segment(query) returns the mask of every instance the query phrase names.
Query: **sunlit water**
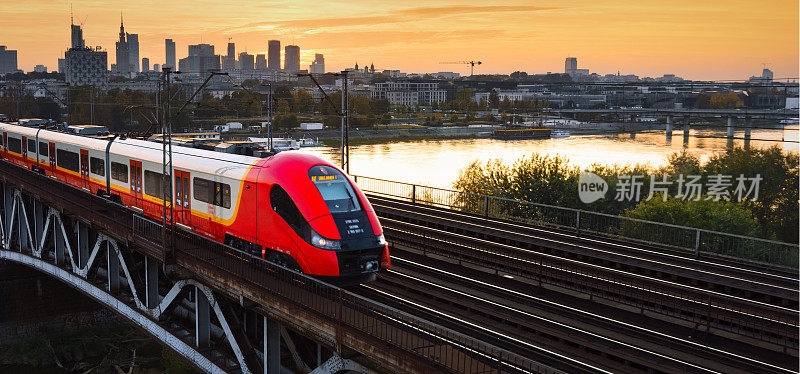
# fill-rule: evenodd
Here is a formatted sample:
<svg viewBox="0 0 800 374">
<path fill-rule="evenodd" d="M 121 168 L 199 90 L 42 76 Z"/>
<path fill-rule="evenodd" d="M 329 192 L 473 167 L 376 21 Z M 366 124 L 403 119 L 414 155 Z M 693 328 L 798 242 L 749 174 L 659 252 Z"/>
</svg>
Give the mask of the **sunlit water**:
<svg viewBox="0 0 800 374">
<path fill-rule="evenodd" d="M 565 156 L 572 163 L 581 167 L 587 167 L 593 164 L 649 164 L 652 168 L 664 165 L 669 154 L 686 149 L 705 160 L 714 153 L 725 150 L 727 142 L 725 130 L 693 130 L 685 144 L 682 130 L 676 130 L 669 142 L 663 131 L 638 132 L 632 137 L 630 133 L 607 135 L 574 135 L 567 138 L 532 140 L 459 139 L 449 140 L 425 140 L 352 146 L 350 153 L 351 165 L 350 170 L 352 174 L 446 188 L 451 188 L 461 169 L 476 160 L 483 162 L 492 159 L 500 159 L 509 164 L 534 153 Z M 767 147 L 778 145 L 789 151 L 798 152 L 798 126 L 775 130 L 757 129 L 752 130 L 750 147 Z M 323 157 L 338 165 L 340 161 L 339 148 L 315 147 L 299 150 Z M 735 131 L 734 138 L 744 138 L 744 131 Z M 736 139 L 733 144 L 740 146 L 744 145 L 744 140 Z"/>
</svg>

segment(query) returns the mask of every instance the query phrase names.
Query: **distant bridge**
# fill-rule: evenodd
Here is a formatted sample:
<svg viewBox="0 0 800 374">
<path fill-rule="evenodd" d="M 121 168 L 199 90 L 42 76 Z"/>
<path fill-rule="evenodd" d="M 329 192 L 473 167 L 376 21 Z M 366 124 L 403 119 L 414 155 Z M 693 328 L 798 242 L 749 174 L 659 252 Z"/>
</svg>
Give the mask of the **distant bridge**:
<svg viewBox="0 0 800 374">
<path fill-rule="evenodd" d="M 587 113 L 596 114 L 637 115 L 662 116 L 699 116 L 740 118 L 763 119 L 781 119 L 794 118 L 798 117 L 798 111 L 786 109 L 777 110 L 759 109 L 700 109 L 678 108 L 670 109 L 648 108 L 626 108 L 604 109 L 576 108 L 578 109 L 557 109 L 556 112 L 563 114 L 574 114 Z"/>
</svg>

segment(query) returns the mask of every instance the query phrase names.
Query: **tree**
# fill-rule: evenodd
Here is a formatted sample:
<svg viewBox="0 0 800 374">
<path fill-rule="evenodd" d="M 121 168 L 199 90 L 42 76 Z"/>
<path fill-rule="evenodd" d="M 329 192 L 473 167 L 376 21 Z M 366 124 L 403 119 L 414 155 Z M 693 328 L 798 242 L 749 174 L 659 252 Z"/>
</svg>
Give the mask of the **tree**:
<svg viewBox="0 0 800 374">
<path fill-rule="evenodd" d="M 363 96 L 355 96 L 350 99 L 350 106 L 357 114 L 362 115 L 370 115 L 371 113 L 370 99 Z"/>
<path fill-rule="evenodd" d="M 456 93 L 455 100 L 456 105 L 459 110 L 465 111 L 469 110 L 470 104 L 473 101 L 474 95 L 472 90 L 468 88 L 463 88 Z"/>
<path fill-rule="evenodd" d="M 497 91 L 493 90 L 490 93 L 489 98 L 489 102 L 490 108 L 497 109 L 499 108 L 500 102 L 499 95 Z"/>
<path fill-rule="evenodd" d="M 386 99 L 383 99 L 379 100 L 371 100 L 371 106 L 370 104 L 372 111 L 376 114 L 384 114 L 389 112 L 390 108 L 390 104 L 388 100 Z"/>
<path fill-rule="evenodd" d="M 718 93 L 711 96 L 709 102 L 709 107 L 713 109 L 731 109 L 740 108 L 744 107 L 744 104 L 737 94 L 730 92 L 728 93 Z"/>
<path fill-rule="evenodd" d="M 333 93 L 328 94 L 330 99 L 330 103 L 328 100 L 323 100 L 320 105 L 320 111 L 325 115 L 338 115 L 340 109 L 341 103 L 341 90 Z M 332 101 L 333 107 L 331 104 Z"/>
<path fill-rule="evenodd" d="M 276 109 L 276 114 L 281 115 L 285 115 L 290 114 L 291 110 L 288 100 L 284 99 L 280 99 L 278 102 Z"/>
<path fill-rule="evenodd" d="M 702 93 L 697 96 L 696 104 L 695 102 L 695 108 L 700 109 L 706 109 L 710 108 L 710 99 L 709 95 Z"/>
<path fill-rule="evenodd" d="M 793 152 L 784 152 L 778 145 L 768 148 L 760 149 L 756 148 L 746 149 L 738 147 L 727 149 L 725 152 L 713 155 L 704 166 L 702 171 L 706 175 L 719 174 L 732 176 L 735 189 L 736 183 L 735 179 L 741 175 L 748 178 L 758 177 L 762 178 L 759 187 L 757 201 L 748 200 L 743 203 L 751 211 L 762 227 L 761 236 L 794 243 L 798 243 L 798 197 L 800 193 L 798 187 L 798 154 Z"/>
<path fill-rule="evenodd" d="M 290 114 L 276 115 L 275 120 L 276 126 L 281 129 L 289 129 L 298 127 L 300 124 L 298 117 L 293 113 L 288 113 Z"/>
<path fill-rule="evenodd" d="M 293 94 L 293 107 L 295 112 L 302 113 L 309 112 L 313 111 L 315 106 L 315 102 L 313 97 L 308 91 L 304 90 L 299 90 L 297 93 Z"/>
<path fill-rule="evenodd" d="M 661 196 L 656 196 L 648 201 L 641 201 L 632 209 L 626 211 L 623 215 L 627 217 L 637 219 L 723 232 L 747 236 L 757 236 L 760 230 L 759 224 L 748 209 L 739 204 L 733 202 L 708 200 L 690 201 L 673 198 L 668 198 L 665 202 Z M 647 227 L 639 224 L 630 224 L 623 227 L 624 235 L 629 236 L 647 238 L 654 241 L 653 235 L 658 235 Z"/>
</svg>

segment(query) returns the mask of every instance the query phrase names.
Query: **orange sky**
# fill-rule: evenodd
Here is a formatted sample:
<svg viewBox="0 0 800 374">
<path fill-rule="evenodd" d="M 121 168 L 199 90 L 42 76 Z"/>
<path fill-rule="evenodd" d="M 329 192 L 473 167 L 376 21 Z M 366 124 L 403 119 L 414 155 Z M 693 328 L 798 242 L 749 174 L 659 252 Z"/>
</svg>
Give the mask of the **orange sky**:
<svg viewBox="0 0 800 374">
<path fill-rule="evenodd" d="M 476 59 L 484 62 L 475 73 L 507 73 L 519 70 L 531 73 L 563 72 L 565 56 L 578 56 L 579 67 L 603 74 L 620 72 L 655 77 L 669 72 L 691 79 L 743 79 L 760 72 L 763 62 L 780 78 L 798 77 L 798 1 L 692 0 L 655 1 L 589 0 L 476 2 L 428 1 L 372 1 L 350 0 L 325 1 L 203 0 L 139 0 L 135 1 L 73 0 L 75 19 L 83 24 L 87 45 L 100 45 L 109 51 L 109 63 L 114 63 L 114 43 L 117 38 L 120 11 L 124 12 L 126 31 L 140 34 L 140 57 L 150 57 L 151 64 L 164 62 L 164 38 L 173 38 L 177 44 L 178 59 L 186 56 L 187 44 L 211 43 L 223 54 L 229 36 L 237 45 L 237 52 L 264 53 L 268 39 L 280 39 L 283 45 L 294 43 L 300 46 L 303 69 L 313 58 L 313 53 L 325 53 L 327 71 L 374 61 L 376 69 L 398 69 L 408 72 L 454 71 L 469 74 L 468 66 L 442 65 L 438 62 Z M 42 63 L 53 71 L 69 44 L 69 2 L 61 0 L 0 0 L 0 14 L 4 24 L 0 31 L 0 44 L 19 51 L 19 67 L 27 71 Z"/>
</svg>

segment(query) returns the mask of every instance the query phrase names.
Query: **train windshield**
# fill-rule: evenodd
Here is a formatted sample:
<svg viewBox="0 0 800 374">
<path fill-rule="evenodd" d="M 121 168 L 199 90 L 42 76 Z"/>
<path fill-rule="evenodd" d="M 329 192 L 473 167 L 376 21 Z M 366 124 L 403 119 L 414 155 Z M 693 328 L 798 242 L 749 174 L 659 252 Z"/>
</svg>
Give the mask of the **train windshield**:
<svg viewBox="0 0 800 374">
<path fill-rule="evenodd" d="M 356 211 L 361 209 L 355 193 L 347 178 L 339 171 L 331 167 L 322 165 L 312 167 L 309 171 L 308 174 L 312 182 L 316 187 L 332 213 L 338 213 Z"/>
</svg>

